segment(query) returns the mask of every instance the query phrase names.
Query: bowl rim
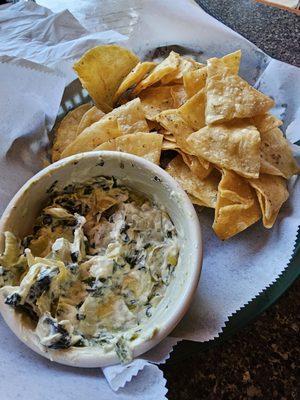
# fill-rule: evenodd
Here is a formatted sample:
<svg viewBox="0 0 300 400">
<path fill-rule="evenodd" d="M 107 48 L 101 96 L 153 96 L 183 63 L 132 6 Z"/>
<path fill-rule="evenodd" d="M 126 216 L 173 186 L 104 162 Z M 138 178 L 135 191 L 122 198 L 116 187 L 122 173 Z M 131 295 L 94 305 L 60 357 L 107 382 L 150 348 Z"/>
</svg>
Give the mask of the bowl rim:
<svg viewBox="0 0 300 400">
<path fill-rule="evenodd" d="M 18 191 L 13 197 L 7 206 L 0 219 L 0 236 L 4 233 L 5 227 L 16 204 L 22 197 L 27 190 L 31 187 L 33 183 L 62 169 L 66 166 L 82 159 L 107 158 L 116 160 L 117 162 L 124 161 L 128 161 L 160 178 L 156 183 L 158 185 L 164 184 L 172 191 L 176 191 L 180 200 L 177 205 L 183 207 L 186 215 L 185 223 L 188 231 L 193 233 L 191 239 L 193 242 L 191 257 L 189 261 L 189 266 L 191 273 L 189 281 L 185 287 L 184 295 L 179 296 L 170 318 L 164 323 L 160 325 L 160 329 L 152 338 L 143 340 L 133 347 L 133 357 L 136 358 L 149 350 L 155 346 L 171 333 L 187 311 L 199 282 L 203 258 L 203 245 L 201 228 L 199 219 L 192 203 L 188 196 L 172 176 L 160 167 L 145 159 L 131 154 L 111 151 L 92 151 L 90 152 L 80 153 L 60 160 L 44 168 L 28 180 Z M 101 367 L 119 363 L 119 361 L 114 351 L 99 355 L 95 349 L 88 351 L 84 348 L 72 348 L 65 351 L 57 350 L 45 351 L 33 338 L 33 330 L 20 325 L 20 318 L 15 310 L 4 305 L 2 294 L 0 297 L 0 311 L 6 323 L 16 336 L 25 344 L 35 352 L 53 361 L 66 365 L 77 367 Z"/>
</svg>

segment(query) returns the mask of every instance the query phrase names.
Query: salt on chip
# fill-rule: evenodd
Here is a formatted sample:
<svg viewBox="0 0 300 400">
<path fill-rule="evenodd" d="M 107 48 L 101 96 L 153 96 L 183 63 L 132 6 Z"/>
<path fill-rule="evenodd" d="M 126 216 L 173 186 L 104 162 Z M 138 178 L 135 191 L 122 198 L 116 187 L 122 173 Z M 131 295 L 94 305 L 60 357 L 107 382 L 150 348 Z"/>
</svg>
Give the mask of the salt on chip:
<svg viewBox="0 0 300 400">
<path fill-rule="evenodd" d="M 118 137 L 102 144 L 94 150 L 103 150 L 118 151 L 133 154 L 144 158 L 156 164 L 159 164 L 162 146 L 163 136 L 159 134 L 155 133 L 138 132 L 138 133 L 129 134 Z"/>
<path fill-rule="evenodd" d="M 105 114 L 105 113 L 101 111 L 101 110 L 94 106 L 93 106 L 85 112 L 85 113 L 82 117 L 77 129 L 77 136 L 86 128 L 93 124 L 95 122 L 99 121 Z"/>
<path fill-rule="evenodd" d="M 156 66 L 156 62 L 139 62 L 130 72 L 124 79 L 120 85 L 116 93 L 115 94 L 114 100 L 116 101 L 119 97 L 129 89 L 137 84 Z"/>
<path fill-rule="evenodd" d="M 143 112 L 141 106 L 140 99 L 137 98 L 115 109 L 93 124 L 85 129 L 62 153 L 62 157 L 65 157 L 82 152 L 90 151 L 101 144 L 124 134 L 139 132 L 148 132 L 148 126 Z"/>
<path fill-rule="evenodd" d="M 203 68 L 186 72 L 183 76 L 184 85 L 188 99 L 194 95 L 198 92 L 205 87 L 206 83 L 207 73 L 207 67 Z M 236 75 L 239 71 L 240 62 L 241 58 L 241 51 L 239 50 L 224 56 L 223 58 L 219 59 L 222 64 L 229 70 L 231 74 Z"/>
<path fill-rule="evenodd" d="M 81 120 L 84 114 L 91 108 L 91 104 L 87 103 L 82 105 L 67 113 L 60 123 L 56 131 L 52 149 L 52 163 L 60 159 L 62 153 L 67 146 L 74 141 L 77 136 L 77 130 Z"/>
<path fill-rule="evenodd" d="M 171 51 L 168 57 L 165 59 L 154 68 L 147 77 L 142 80 L 135 88 L 133 91 L 133 95 L 135 95 L 146 89 L 147 87 L 151 86 L 160 81 L 163 77 L 172 72 L 176 71 L 179 64 L 180 58 L 179 54 L 178 54 L 173 51 Z"/>
<path fill-rule="evenodd" d="M 105 112 L 111 111 L 114 101 L 114 97 L 116 92 L 124 78 L 128 75 L 135 65 L 139 62 L 139 58 L 128 49 L 115 45 L 104 45 L 95 47 L 86 52 L 74 65 L 74 68 L 82 84 L 87 90 L 94 101 L 94 102 L 97 107 Z"/>
<path fill-rule="evenodd" d="M 258 179 L 250 179 L 248 180 L 250 184 L 255 190 L 258 198 L 262 213 L 263 217 L 263 223 L 266 228 L 271 228 L 274 224 L 278 215 L 280 209 L 283 203 L 288 199 L 289 195 L 287 188 L 287 184 L 284 178 L 277 176 L 273 176 L 265 174 L 261 174 Z"/>
<path fill-rule="evenodd" d="M 143 110 L 147 119 L 151 120 L 155 120 L 155 117 L 161 112 L 168 109 L 172 109 L 174 106 L 173 98 L 171 94 L 172 86 L 161 86 L 157 87 L 151 87 L 145 90 L 138 95 L 141 100 Z"/>
<path fill-rule="evenodd" d="M 218 175 L 214 174 L 210 174 L 207 178 L 202 180 L 193 174 L 188 167 L 184 162 L 181 155 L 177 155 L 167 166 L 166 170 L 182 187 L 188 194 L 194 196 L 201 204 L 211 208 L 215 208 L 216 204 L 217 195 L 217 191 L 219 179 Z"/>
<path fill-rule="evenodd" d="M 260 135 L 257 129 L 252 125 L 243 121 L 233 121 L 230 123 L 217 125 L 215 126 L 207 126 L 191 134 L 187 139 L 188 147 L 193 149 L 193 153 L 198 156 L 203 158 L 220 167 L 235 171 L 242 176 L 256 178 L 259 176 L 260 164 Z"/>
<path fill-rule="evenodd" d="M 274 101 L 269 97 L 258 91 L 237 75 L 233 75 L 229 69 L 218 59 L 208 59 L 206 87 L 207 96 L 206 109 L 206 123 L 209 124 L 231 120 L 237 118 L 249 118 L 257 115 L 266 113 L 270 108 L 274 106 Z"/>
<path fill-rule="evenodd" d="M 219 184 L 218 191 L 213 228 L 218 237 L 223 240 L 227 239 L 244 230 L 257 221 L 258 221 L 261 215 L 259 205 L 254 192 L 246 180 L 232 171 L 222 170 L 222 178 Z"/>
<path fill-rule="evenodd" d="M 204 66 L 204 65 L 197 62 L 191 58 L 189 57 L 180 57 L 178 65 L 177 70 L 166 75 L 161 79 L 161 84 L 163 85 L 168 84 L 172 82 L 176 82 L 180 81 L 183 77 L 184 74 L 190 71 L 196 70 Z"/>
<path fill-rule="evenodd" d="M 205 126 L 205 112 L 206 98 L 205 89 L 203 89 L 197 93 L 183 104 L 178 110 L 180 114 L 188 124 L 190 126 L 195 130 L 199 130 Z"/>
<path fill-rule="evenodd" d="M 299 173 L 300 169 L 296 161 L 293 156 L 291 147 L 287 139 L 283 135 L 281 131 L 278 127 L 269 130 L 261 133 L 261 163 L 260 172 L 275 175 L 281 176 L 288 179 L 294 175 Z"/>
</svg>

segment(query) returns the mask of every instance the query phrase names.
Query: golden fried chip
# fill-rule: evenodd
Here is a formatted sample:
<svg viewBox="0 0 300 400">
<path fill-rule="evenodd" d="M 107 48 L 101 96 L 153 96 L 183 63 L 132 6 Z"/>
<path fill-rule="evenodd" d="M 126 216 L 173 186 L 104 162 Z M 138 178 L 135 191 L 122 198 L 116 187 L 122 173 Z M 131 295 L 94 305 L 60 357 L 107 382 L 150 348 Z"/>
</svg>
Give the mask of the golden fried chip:
<svg viewBox="0 0 300 400">
<path fill-rule="evenodd" d="M 115 95 L 114 99 L 115 101 L 124 93 L 130 88 L 139 83 L 145 76 L 147 74 L 156 66 L 156 62 L 139 62 L 132 70 L 124 79 L 120 85 Z"/>
<path fill-rule="evenodd" d="M 104 45 L 95 47 L 85 53 L 74 65 L 74 69 L 78 76 L 82 84 L 87 90 L 94 101 L 96 106 L 105 112 L 111 111 L 115 94 L 123 79 L 129 74 L 132 69 L 139 61 L 137 56 L 127 49 L 116 45 Z"/>
<path fill-rule="evenodd" d="M 259 220 L 261 214 L 260 213 L 259 205 L 257 200 L 255 194 L 246 180 L 234 173 L 233 171 L 223 170 L 222 173 L 222 178 L 219 184 L 217 200 L 213 228 L 218 237 L 223 240 L 227 239 L 244 230 Z"/>
<path fill-rule="evenodd" d="M 188 97 L 189 98 L 196 94 L 199 91 L 204 88 L 206 84 L 207 72 L 207 67 L 205 67 L 200 69 L 193 71 L 186 72 L 183 77 L 184 86 Z M 239 71 L 240 62 L 241 58 L 241 50 L 229 54 L 218 60 L 229 70 L 231 74 L 236 75 Z"/>
<path fill-rule="evenodd" d="M 206 205 L 201 201 L 192 195 L 190 194 L 188 194 L 188 196 L 193 204 L 198 206 L 203 207 L 203 206 L 206 207 Z"/>
<path fill-rule="evenodd" d="M 178 145 L 175 143 L 177 142 L 171 141 L 164 139 L 162 143 L 162 150 L 178 150 Z"/>
<path fill-rule="evenodd" d="M 287 188 L 287 184 L 284 178 L 277 176 L 273 176 L 265 174 L 261 174 L 259 179 L 250 179 L 248 180 L 250 184 L 255 190 L 258 198 L 262 213 L 263 217 L 263 223 L 266 228 L 271 228 L 274 224 L 280 209 L 283 203 L 288 199 L 289 195 Z"/>
<path fill-rule="evenodd" d="M 162 146 L 163 136 L 157 133 L 153 133 L 137 132 L 138 133 L 129 134 L 118 137 L 102 144 L 94 150 L 103 150 L 118 151 L 133 154 L 144 158 L 156 164 L 159 164 Z"/>
<path fill-rule="evenodd" d="M 159 131 L 160 134 L 164 135 L 165 139 L 171 141 L 176 142 L 176 140 L 172 133 L 163 128 L 160 128 Z"/>
<path fill-rule="evenodd" d="M 91 104 L 87 103 L 82 105 L 67 113 L 60 123 L 55 134 L 52 151 L 52 162 L 59 160 L 63 151 L 68 145 L 74 141 L 77 135 L 77 130 L 83 115 L 91 108 Z"/>
<path fill-rule="evenodd" d="M 177 108 L 171 110 L 167 110 L 160 113 L 156 118 L 157 122 L 159 122 L 165 129 L 173 134 L 180 149 L 189 154 L 193 154 L 193 152 L 190 148 L 186 141 L 186 140 L 190 135 L 193 131 L 193 130 L 185 121 L 181 116 Z"/>
<path fill-rule="evenodd" d="M 161 80 L 162 85 L 164 85 L 168 84 L 172 82 L 177 82 L 181 80 L 182 79 L 184 74 L 190 71 L 196 70 L 204 66 L 204 65 L 197 62 L 191 58 L 189 57 L 180 57 L 178 66 L 177 67 L 176 71 L 170 73 L 164 76 Z"/>
<path fill-rule="evenodd" d="M 181 155 L 186 165 L 188 166 L 192 173 L 200 179 L 205 179 L 211 172 L 213 168 L 213 167 L 210 163 L 204 164 L 203 165 L 203 160 L 198 158 L 197 156 L 190 155 L 183 152 L 179 150 L 177 150 Z"/>
<path fill-rule="evenodd" d="M 226 55 L 224 56 L 220 59 L 228 69 L 229 70 L 231 74 L 237 75 L 239 72 L 240 63 L 241 59 L 241 54 L 242 56 L 241 50 L 238 50 L 234 52 Z"/>
<path fill-rule="evenodd" d="M 217 190 L 219 179 L 218 174 L 210 174 L 207 178 L 202 180 L 193 174 L 185 163 L 180 155 L 178 155 L 167 166 L 166 170 L 182 187 L 187 193 L 193 196 L 197 199 L 204 205 L 207 207 L 214 208 L 216 204 L 217 194 Z"/>
<path fill-rule="evenodd" d="M 258 129 L 260 133 L 263 133 L 274 128 L 278 127 L 282 125 L 282 121 L 277 118 L 271 114 L 267 113 L 267 114 L 258 115 L 252 118 L 252 122 L 254 126 Z"/>
<path fill-rule="evenodd" d="M 77 129 L 77 136 L 87 127 L 98 121 L 106 114 L 101 111 L 101 110 L 94 106 L 85 112 L 85 113 L 82 117 Z"/>
<path fill-rule="evenodd" d="M 261 132 L 261 163 L 260 172 L 269 174 L 274 175 L 282 176 L 288 179 L 295 174 L 299 174 L 300 170 L 295 159 L 294 159 L 290 145 L 287 139 L 283 135 L 279 128 L 276 127 L 272 129 L 265 132 Z"/>
<path fill-rule="evenodd" d="M 183 77 L 183 82 L 186 93 L 188 98 L 192 97 L 193 96 L 199 91 L 205 87 L 206 83 L 207 71 L 207 69 L 208 68 L 204 67 L 199 69 L 185 73 Z"/>
<path fill-rule="evenodd" d="M 180 58 L 179 54 L 175 53 L 176 52 L 171 51 L 168 57 L 160 63 L 151 71 L 149 75 L 140 82 L 133 91 L 134 96 L 139 93 L 143 90 L 161 80 L 165 76 L 169 73 L 176 71 L 179 64 Z"/>
<path fill-rule="evenodd" d="M 239 174 L 246 177 L 258 177 L 260 168 L 260 135 L 258 131 L 254 126 L 242 121 L 235 121 L 230 123 L 213 126 L 207 126 L 191 134 L 187 141 L 188 145 L 193 149 L 193 154 L 201 157 L 220 167 L 236 171 Z"/>
<path fill-rule="evenodd" d="M 180 114 L 184 119 L 190 127 L 191 127 L 195 130 L 199 130 L 205 126 L 205 110 L 206 100 L 205 89 L 203 89 L 197 93 L 182 105 L 178 110 Z"/>
<path fill-rule="evenodd" d="M 173 99 L 171 93 L 172 86 L 160 86 L 158 87 L 151 87 L 145 90 L 139 94 L 141 101 L 143 110 L 147 119 L 151 120 L 155 120 L 155 117 L 161 112 L 165 110 L 174 108 L 174 104 Z"/>
<path fill-rule="evenodd" d="M 148 132 L 148 127 L 141 106 L 140 99 L 137 98 L 115 109 L 93 124 L 85 129 L 76 139 L 75 141 L 69 144 L 62 154 L 62 157 L 65 157 L 82 152 L 90 151 L 101 144 L 124 134 L 139 132 Z"/>
<path fill-rule="evenodd" d="M 206 123 L 209 124 L 231 120 L 235 118 L 247 118 L 266 113 L 270 108 L 274 106 L 274 101 L 269 97 L 258 91 L 237 75 L 233 75 L 229 69 L 225 65 L 222 60 L 214 58 L 209 60 L 207 68 L 208 74 L 206 82 L 207 99 L 206 108 Z"/>
<path fill-rule="evenodd" d="M 171 86 L 171 95 L 173 99 L 174 104 L 174 108 L 178 108 L 179 107 L 185 103 L 187 99 L 186 93 L 183 85 L 175 85 Z"/>
</svg>

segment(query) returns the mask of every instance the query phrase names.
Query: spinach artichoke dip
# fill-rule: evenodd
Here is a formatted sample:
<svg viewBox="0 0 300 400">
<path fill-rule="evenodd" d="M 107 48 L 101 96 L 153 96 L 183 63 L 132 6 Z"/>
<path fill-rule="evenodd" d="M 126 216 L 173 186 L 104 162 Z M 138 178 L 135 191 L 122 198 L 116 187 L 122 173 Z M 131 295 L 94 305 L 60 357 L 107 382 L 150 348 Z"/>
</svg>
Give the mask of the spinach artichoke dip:
<svg viewBox="0 0 300 400">
<path fill-rule="evenodd" d="M 0 286 L 7 288 L 6 305 L 29 315 L 35 326 L 35 332 L 40 344 L 46 349 L 66 349 L 72 347 L 100 346 L 106 351 L 115 350 L 122 363 L 130 361 L 132 356 L 128 343 L 141 335 L 140 324 L 152 315 L 155 308 L 163 297 L 177 263 L 179 251 L 177 232 L 170 218 L 164 209 L 142 195 L 132 191 L 115 179 L 101 176 L 97 178 L 91 183 L 83 185 L 69 185 L 59 192 L 55 188 L 55 184 L 51 189 L 50 200 L 37 219 L 32 233 L 21 241 L 9 232 L 5 232 L 5 250 L 0 256 Z"/>
</svg>

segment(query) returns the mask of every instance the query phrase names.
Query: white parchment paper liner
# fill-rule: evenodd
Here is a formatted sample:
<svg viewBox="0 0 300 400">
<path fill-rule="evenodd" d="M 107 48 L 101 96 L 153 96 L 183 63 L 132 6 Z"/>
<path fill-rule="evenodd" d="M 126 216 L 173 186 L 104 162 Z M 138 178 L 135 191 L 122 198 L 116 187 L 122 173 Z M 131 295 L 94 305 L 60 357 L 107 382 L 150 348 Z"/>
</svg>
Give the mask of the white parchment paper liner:
<svg viewBox="0 0 300 400">
<path fill-rule="evenodd" d="M 56 14 L 31 2 L 21 2 L 11 6 L 0 7 L 0 26 L 3 40 L 0 45 L 0 64 L 1 90 L 6 90 L 0 108 L 6 110 L 3 126 L 0 136 L 0 167 L 2 182 L 0 189 L 0 213 L 19 186 L 41 166 L 41 152 L 47 140 L 45 131 L 53 124 L 64 86 L 73 79 L 72 60 L 79 57 L 85 50 L 97 44 L 121 41 L 143 56 L 162 45 L 179 45 L 185 50 L 201 52 L 200 59 L 221 55 L 240 48 L 244 51 L 240 74 L 275 99 L 277 106 L 274 112 L 284 120 L 287 135 L 293 142 L 299 139 L 299 122 L 300 76 L 299 69 L 269 58 L 255 46 L 208 15 L 194 3 L 188 0 L 136 1 L 131 0 L 130 7 L 134 22 L 129 29 L 131 33 L 129 39 L 113 31 L 97 32 L 95 17 L 91 12 L 83 16 L 85 28 L 81 26 L 68 10 Z M 167 338 L 156 348 L 128 366 L 112 366 L 104 369 L 104 374 L 113 389 L 123 388 L 118 391 L 118 398 L 164 399 L 166 394 L 165 381 L 160 370 L 153 364 L 164 362 L 176 341 L 183 338 L 199 341 L 206 341 L 218 336 L 229 317 L 276 280 L 286 267 L 292 254 L 299 222 L 299 183 L 292 182 L 291 196 L 280 214 L 278 222 L 272 230 L 263 229 L 260 223 L 225 243 L 220 242 L 214 235 L 211 228 L 213 214 L 209 210 L 199 214 L 203 229 L 206 250 L 201 281 L 191 309 L 173 333 L 174 338 Z M 97 372 L 58 366 L 33 354 L 14 338 L 2 323 L 0 327 L 2 340 L 8 345 L 0 347 L 4 377 L 14 375 L 17 367 L 20 379 L 30 380 L 30 392 L 6 378 L 0 381 L 0 390 L 12 399 L 20 395 L 22 399 L 37 398 L 50 399 L 84 398 L 101 394 L 101 399 L 115 399 L 114 394 L 105 384 Z M 16 90 L 19 75 L 24 77 L 29 92 Z M 43 390 L 46 377 L 55 383 L 56 390 L 48 386 L 46 394 Z M 92 34 L 88 32 L 90 19 L 93 18 Z M 98 2 L 98 7 L 109 4 L 103 0 Z M 19 56 L 43 65 L 31 64 Z M 126 10 L 126 19 L 130 13 Z"/>
</svg>

